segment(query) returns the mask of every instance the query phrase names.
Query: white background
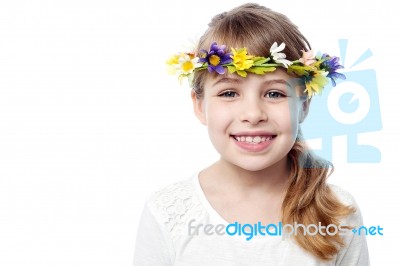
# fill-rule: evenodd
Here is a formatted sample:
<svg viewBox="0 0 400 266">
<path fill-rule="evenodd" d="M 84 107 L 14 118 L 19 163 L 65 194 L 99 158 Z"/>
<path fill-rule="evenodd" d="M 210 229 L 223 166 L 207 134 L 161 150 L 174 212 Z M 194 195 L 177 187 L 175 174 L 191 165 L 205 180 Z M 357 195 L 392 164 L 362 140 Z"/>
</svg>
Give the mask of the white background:
<svg viewBox="0 0 400 266">
<path fill-rule="evenodd" d="M 1 0 L 0 5 L 0 265 L 131 265 L 138 222 L 145 199 L 152 192 L 172 182 L 185 178 L 216 160 L 217 156 L 209 141 L 205 128 L 197 121 L 192 112 L 189 89 L 165 73 L 165 59 L 197 39 L 213 15 L 228 10 L 244 1 L 111 1 L 85 0 L 53 1 L 11 1 Z M 384 228 L 384 236 L 369 236 L 368 240 L 372 265 L 392 265 L 398 258 L 399 247 L 396 215 L 399 201 L 397 163 L 398 105 L 398 44 L 395 39 L 398 34 L 398 16 L 391 1 L 256 1 L 288 16 L 308 38 L 314 48 L 339 55 L 337 39 L 349 39 L 347 62 L 353 62 L 369 47 L 375 55 L 356 69 L 376 69 L 384 130 L 359 136 L 360 141 L 378 147 L 382 153 L 381 164 L 346 164 L 341 154 L 346 151 L 344 137 L 334 138 L 334 162 L 337 169 L 329 181 L 342 186 L 353 194 L 362 208 L 365 225 L 379 225 Z"/>
</svg>

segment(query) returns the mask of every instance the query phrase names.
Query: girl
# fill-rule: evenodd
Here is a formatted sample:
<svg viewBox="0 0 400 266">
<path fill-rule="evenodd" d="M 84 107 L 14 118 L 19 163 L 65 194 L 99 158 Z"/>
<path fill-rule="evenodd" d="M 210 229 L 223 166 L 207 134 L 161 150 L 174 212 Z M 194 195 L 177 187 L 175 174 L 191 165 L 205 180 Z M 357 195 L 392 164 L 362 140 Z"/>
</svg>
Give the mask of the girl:
<svg viewBox="0 0 400 266">
<path fill-rule="evenodd" d="M 220 266 L 241 265 L 370 265 L 365 236 L 353 233 L 352 229 L 362 225 L 361 214 L 352 196 L 338 187 L 326 183 L 332 164 L 312 155 L 301 140 L 300 123 L 306 118 L 312 95 L 320 92 L 330 79 L 344 78 L 342 74 L 335 72 L 340 66 L 337 58 L 325 54 L 316 58 L 312 55 L 309 43 L 293 24 L 283 15 L 256 4 L 245 4 L 213 18 L 208 29 L 201 38 L 194 53 L 182 53 L 175 56 L 168 62 L 173 72 L 179 73 L 181 77 L 189 77 L 193 88 L 191 95 L 195 114 L 203 125 L 207 126 L 210 139 L 220 156 L 218 161 L 195 174 L 190 178 L 174 184 L 154 194 L 148 201 L 144 209 L 138 232 L 134 262 L 135 266 L 150 266 L 172 265 L 176 266 L 215 265 Z"/>
</svg>

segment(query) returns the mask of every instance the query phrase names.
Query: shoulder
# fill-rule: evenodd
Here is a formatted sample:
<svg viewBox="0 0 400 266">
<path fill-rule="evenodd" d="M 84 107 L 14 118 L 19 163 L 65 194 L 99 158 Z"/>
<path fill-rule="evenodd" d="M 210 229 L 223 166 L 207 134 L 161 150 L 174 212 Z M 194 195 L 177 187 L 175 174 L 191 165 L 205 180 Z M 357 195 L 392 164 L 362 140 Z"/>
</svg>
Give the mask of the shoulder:
<svg viewBox="0 0 400 266">
<path fill-rule="evenodd" d="M 355 205 L 356 203 L 356 202 L 353 196 L 348 191 L 337 185 L 332 184 L 328 184 L 328 186 L 330 189 L 343 204 L 348 205 Z"/>
<path fill-rule="evenodd" d="M 343 232 L 342 236 L 344 240 L 345 245 L 341 249 L 337 255 L 336 260 L 336 265 L 366 265 L 370 265 L 369 258 L 368 249 L 365 235 L 361 233 L 357 233 L 357 229 L 363 226 L 363 221 L 361 211 L 354 198 L 350 193 L 341 187 L 336 185 L 328 184 L 329 188 L 333 191 L 339 200 L 345 205 L 353 207 L 354 212 L 350 214 L 346 217 L 340 218 L 340 224 L 344 230 L 345 226 L 349 226 L 350 228 Z"/>
<path fill-rule="evenodd" d="M 347 225 L 358 226 L 362 225 L 363 221 L 361 211 L 355 199 L 352 194 L 343 188 L 337 185 L 331 184 L 327 184 L 330 189 L 343 204 L 347 206 L 354 208 L 354 212 L 342 219 L 342 222 L 346 223 Z"/>
<path fill-rule="evenodd" d="M 175 240 L 183 234 L 186 223 L 193 217 L 199 217 L 204 211 L 200 202 L 196 194 L 195 186 L 193 180 L 194 176 L 190 177 L 168 185 L 165 187 L 153 193 L 148 199 L 146 204 L 151 213 L 162 227 L 171 234 L 171 237 Z"/>
<path fill-rule="evenodd" d="M 194 177 L 190 177 L 177 182 L 172 183 L 161 189 L 153 193 L 148 199 L 148 204 L 150 204 L 154 207 L 159 210 L 167 210 L 173 206 L 179 209 L 187 205 L 188 201 L 194 197 L 195 190 L 192 179 Z"/>
</svg>

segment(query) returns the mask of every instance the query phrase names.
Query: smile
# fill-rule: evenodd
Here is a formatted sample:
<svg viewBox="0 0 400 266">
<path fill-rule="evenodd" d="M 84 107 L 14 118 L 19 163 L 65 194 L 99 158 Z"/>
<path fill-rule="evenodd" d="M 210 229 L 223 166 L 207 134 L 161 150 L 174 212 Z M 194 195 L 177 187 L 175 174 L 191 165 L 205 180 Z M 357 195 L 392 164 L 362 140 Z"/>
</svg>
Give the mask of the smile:
<svg viewBox="0 0 400 266">
<path fill-rule="evenodd" d="M 253 132 L 255 133 L 244 133 L 243 131 L 243 133 L 235 135 L 231 135 L 232 139 L 233 139 L 235 144 L 242 150 L 246 151 L 247 152 L 261 152 L 266 150 L 274 141 L 277 136 L 273 134 L 269 133 L 259 132 L 260 133 Z"/>
<path fill-rule="evenodd" d="M 232 136 L 236 141 L 241 142 L 245 142 L 251 144 L 259 144 L 259 143 L 268 141 L 272 140 L 275 136 L 271 136 L 273 135 L 269 136 Z"/>
</svg>

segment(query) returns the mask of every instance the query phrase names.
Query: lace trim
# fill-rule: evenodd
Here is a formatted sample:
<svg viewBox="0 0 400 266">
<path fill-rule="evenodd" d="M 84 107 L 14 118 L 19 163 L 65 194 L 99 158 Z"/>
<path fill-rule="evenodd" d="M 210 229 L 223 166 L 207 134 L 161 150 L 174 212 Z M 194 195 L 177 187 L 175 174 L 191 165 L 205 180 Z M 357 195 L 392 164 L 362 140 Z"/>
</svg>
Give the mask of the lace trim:
<svg viewBox="0 0 400 266">
<path fill-rule="evenodd" d="M 159 212 L 161 220 L 165 225 L 167 229 L 171 234 L 172 240 L 174 244 L 187 232 L 187 224 L 191 219 L 200 217 L 203 213 L 204 209 L 195 194 L 195 189 L 191 181 L 192 180 L 185 180 L 171 185 L 157 192 L 156 193 L 154 203 Z"/>
</svg>

